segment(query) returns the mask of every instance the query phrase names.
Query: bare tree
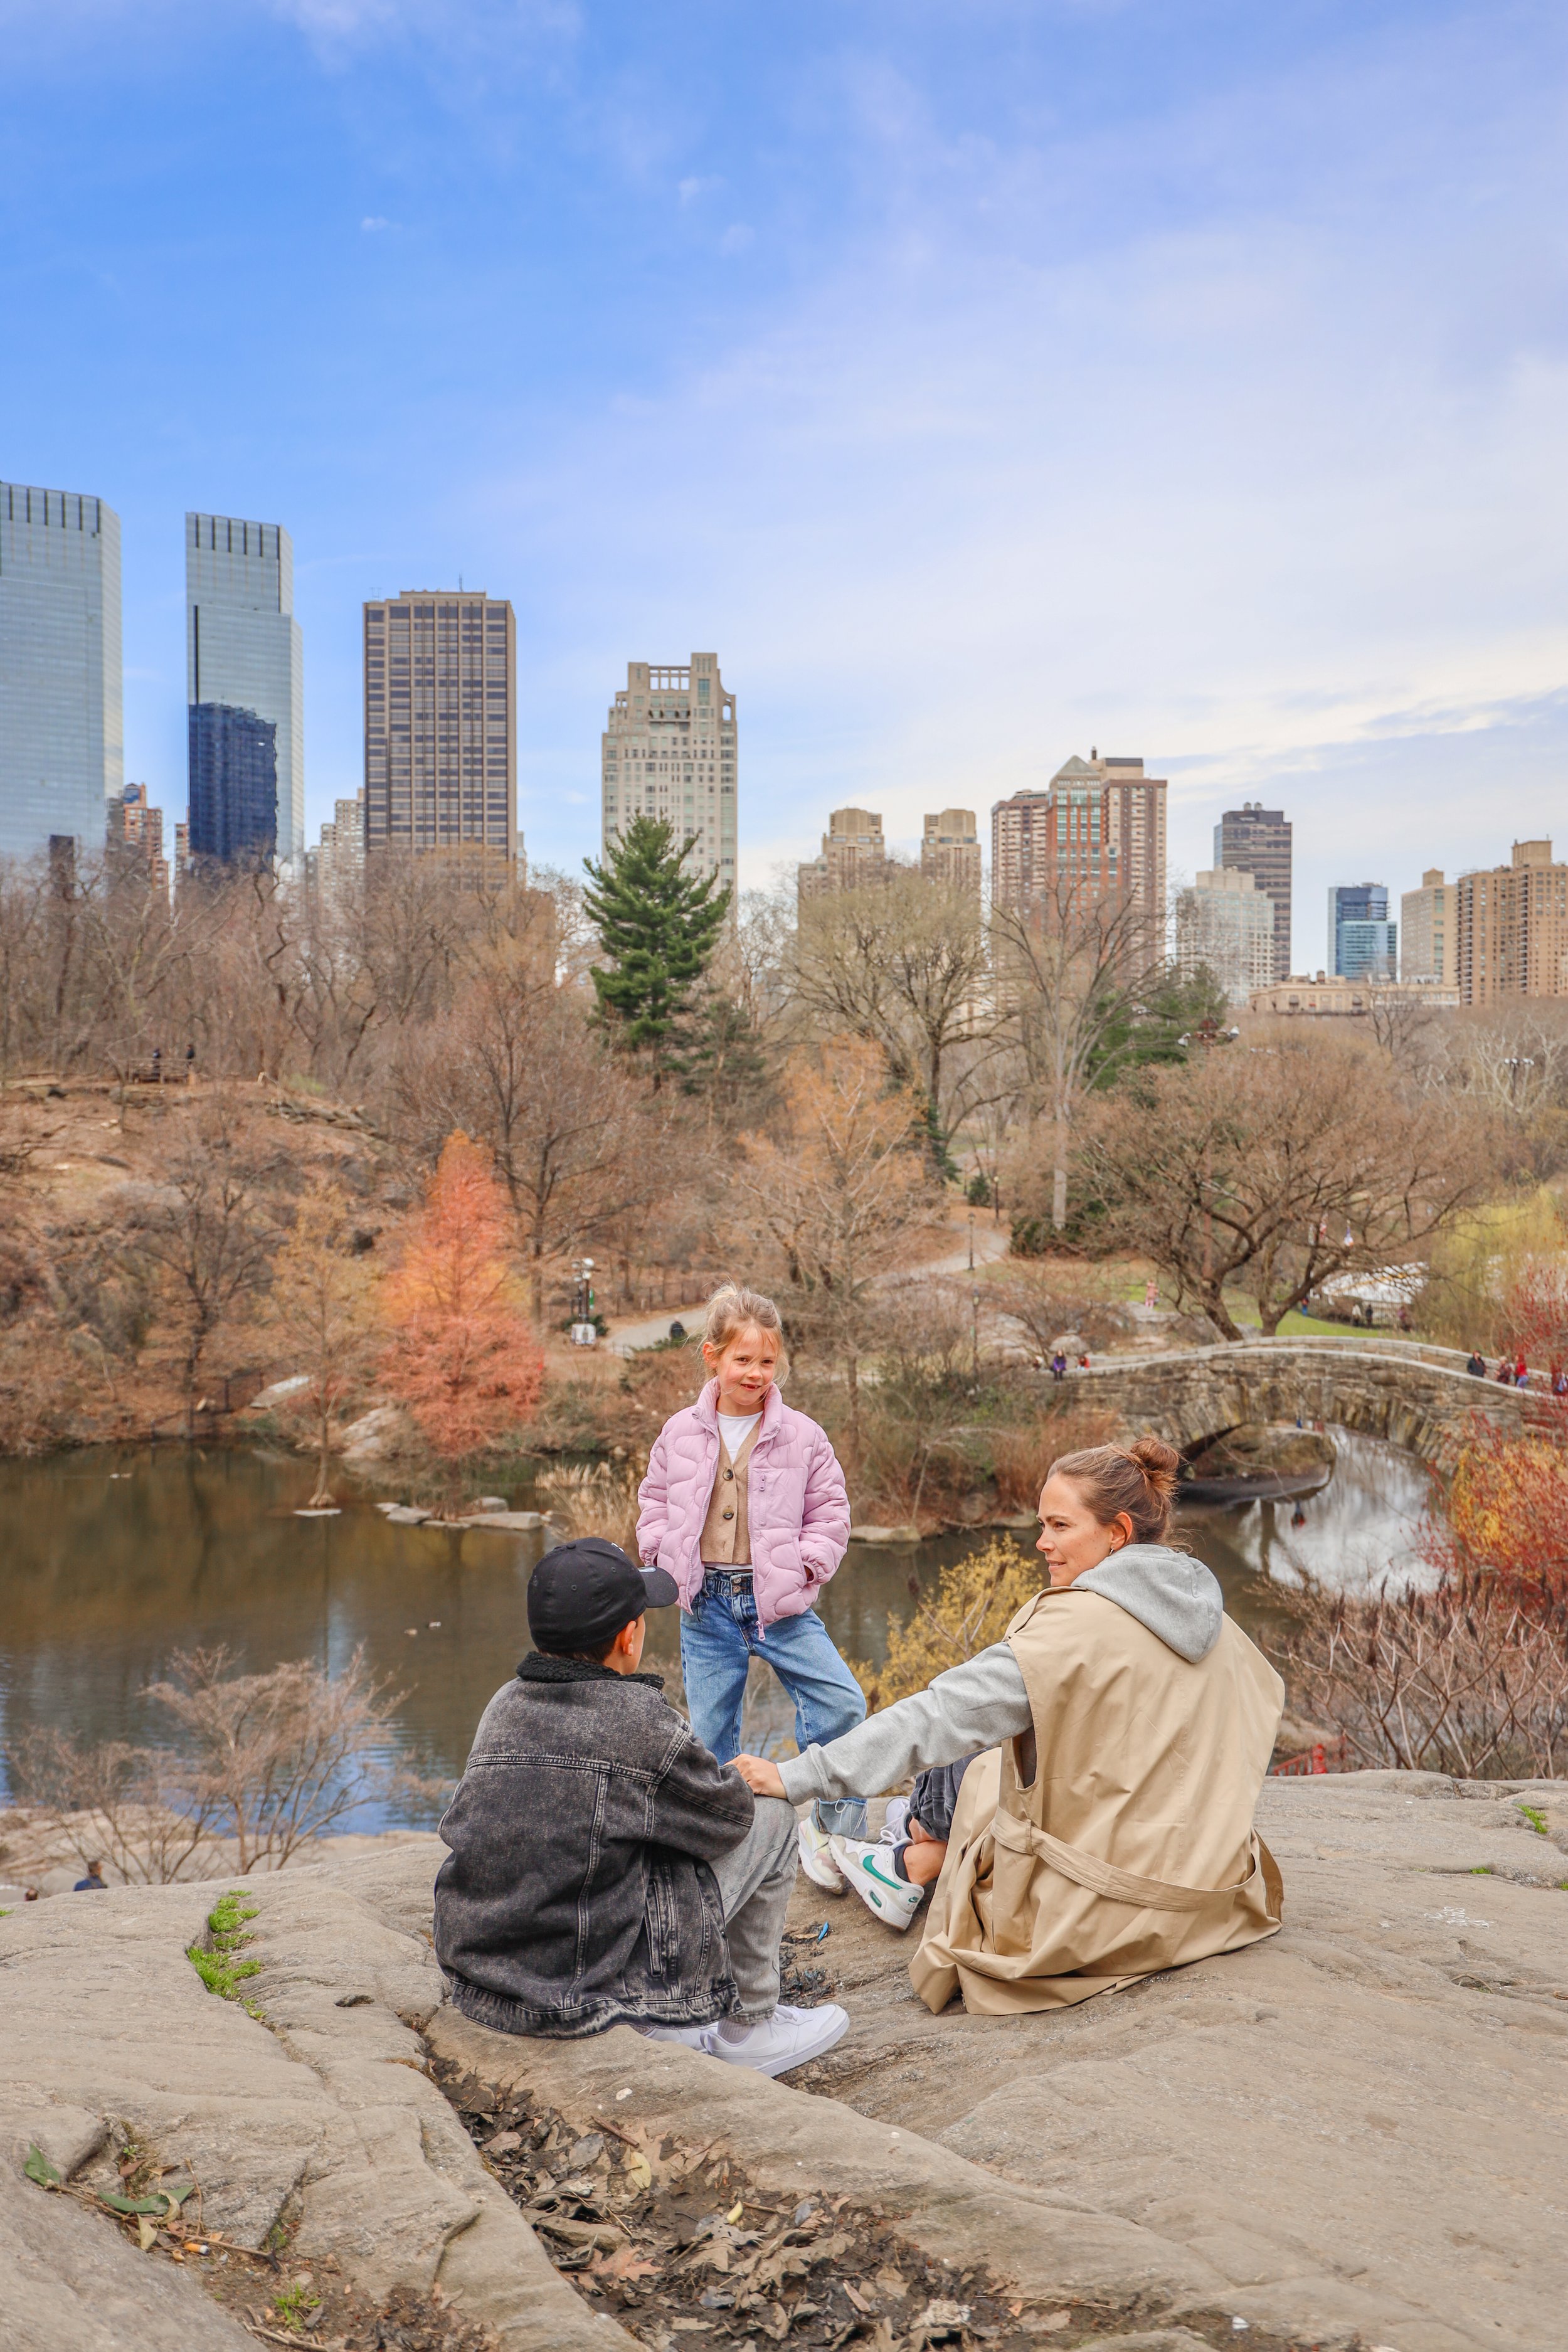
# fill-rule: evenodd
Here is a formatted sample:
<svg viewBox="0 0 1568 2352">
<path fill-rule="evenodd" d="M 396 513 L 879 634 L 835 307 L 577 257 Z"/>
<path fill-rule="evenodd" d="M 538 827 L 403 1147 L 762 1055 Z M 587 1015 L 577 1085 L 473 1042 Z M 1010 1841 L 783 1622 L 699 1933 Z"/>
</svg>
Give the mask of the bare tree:
<svg viewBox="0 0 1568 2352">
<path fill-rule="evenodd" d="M 893 1086 L 920 1092 L 931 1140 L 941 1147 L 984 1090 L 978 1078 L 983 1058 L 956 1049 L 988 1043 L 996 1029 L 986 935 L 979 901 L 964 891 L 929 881 L 915 869 L 895 867 L 878 884 L 811 900 L 802 908 L 787 965 L 790 992 L 820 1036 L 857 1036 L 881 1052 Z"/>
<path fill-rule="evenodd" d="M 940 1218 L 941 1202 L 921 1155 L 911 1148 L 921 1131 L 923 1103 L 918 1095 L 888 1093 L 883 1057 L 858 1039 L 841 1039 L 823 1048 L 819 1057 L 797 1055 L 787 1079 L 787 1141 L 763 1136 L 747 1137 L 731 1182 L 731 1236 L 765 1276 L 782 1282 L 790 1329 L 836 1365 L 847 1382 L 850 1447 L 858 1456 L 860 1444 L 859 1370 L 874 1334 L 876 1280 L 906 1258 L 912 1235 Z"/>
<path fill-rule="evenodd" d="M 1482 1191 L 1489 1171 L 1465 1128 L 1438 1101 L 1407 1099 L 1389 1075 L 1352 1045 L 1291 1036 L 1268 1048 L 1209 1050 L 1186 1066 L 1141 1068 L 1101 1103 L 1082 1140 L 1081 1164 L 1106 1203 L 1105 1240 L 1151 1258 L 1230 1340 L 1241 1339 L 1225 1297 L 1240 1286 L 1257 1300 L 1265 1334 L 1335 1273 L 1375 1268 L 1417 1253 Z"/>
<path fill-rule="evenodd" d="M 1141 999 L 1154 987 L 1164 970 L 1163 926 L 1130 892 L 1092 899 L 1073 877 L 1065 874 L 1024 909 L 997 908 L 991 920 L 997 996 L 1010 1038 L 1022 1060 L 1031 1113 L 1049 1129 L 1052 1174 L 1051 1223 L 1058 1232 L 1066 1225 L 1073 1126 L 1085 1095 L 1106 1061 L 1115 1040 L 1132 1026 Z"/>
<path fill-rule="evenodd" d="M 375 1307 L 374 1278 L 363 1259 L 353 1254 L 348 1203 L 336 1185 L 317 1178 L 299 1203 L 293 1229 L 277 1255 L 268 1306 L 268 1321 L 292 1372 L 304 1375 L 306 1385 L 283 1402 L 284 1412 L 307 1419 L 314 1438 L 318 1464 L 316 1483 L 307 1507 L 317 1510 L 331 1505 L 331 1466 L 336 1424 L 345 1408 L 364 1388 L 381 1332 Z"/>
<path fill-rule="evenodd" d="M 387 1754 L 402 1696 L 366 1672 L 363 1647 L 334 1675 L 307 1661 L 290 1662 L 261 1674 L 243 1674 L 230 1653 L 221 1648 L 174 1654 L 168 1675 L 142 1693 L 170 1714 L 183 1737 L 179 1745 L 139 1748 L 114 1741 L 87 1749 L 58 1732 L 38 1731 L 15 1742 L 7 1759 L 14 1799 L 26 1811 L 16 1828 L 43 1862 L 62 1852 L 84 1861 L 102 1857 L 126 1883 L 163 1883 L 226 1866 L 220 1841 L 235 1848 L 231 1866 L 240 1874 L 283 1867 L 360 1805 L 405 1792 L 429 1796 L 430 1788 Z"/>
<path fill-rule="evenodd" d="M 265 1285 L 269 1270 L 273 1233 L 258 1197 L 258 1164 L 243 1147 L 228 1107 L 219 1097 L 196 1114 L 196 1124 L 174 1155 L 165 1184 L 130 1191 L 126 1248 L 161 1276 L 171 1311 L 182 1332 L 182 1381 L 188 1413 L 195 1408 L 200 1374 L 209 1341 L 226 1316 L 255 1296 Z"/>
</svg>

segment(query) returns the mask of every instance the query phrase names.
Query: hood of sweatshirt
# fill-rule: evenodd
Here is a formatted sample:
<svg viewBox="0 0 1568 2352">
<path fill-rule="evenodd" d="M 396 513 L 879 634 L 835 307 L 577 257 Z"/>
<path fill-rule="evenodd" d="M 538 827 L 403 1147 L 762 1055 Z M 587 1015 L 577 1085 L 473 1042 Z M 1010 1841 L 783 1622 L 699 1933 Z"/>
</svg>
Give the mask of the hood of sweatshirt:
<svg viewBox="0 0 1568 2352">
<path fill-rule="evenodd" d="M 1223 1592 L 1212 1571 L 1190 1555 L 1160 1544 L 1128 1545 L 1075 1580 L 1072 1590 L 1087 1590 L 1114 1601 L 1188 1662 L 1197 1663 L 1208 1654 L 1219 1638 L 1224 1614 Z"/>
</svg>

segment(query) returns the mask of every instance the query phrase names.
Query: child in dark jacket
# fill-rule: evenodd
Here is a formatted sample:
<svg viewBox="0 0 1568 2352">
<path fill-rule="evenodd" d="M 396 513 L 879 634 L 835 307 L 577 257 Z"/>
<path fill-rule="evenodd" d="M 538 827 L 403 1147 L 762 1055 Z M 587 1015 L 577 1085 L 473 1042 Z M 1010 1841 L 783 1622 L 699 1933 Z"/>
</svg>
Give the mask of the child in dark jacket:
<svg viewBox="0 0 1568 2352">
<path fill-rule="evenodd" d="M 574 2038 L 624 2023 L 773 2075 L 830 2049 L 847 2028 L 847 2012 L 827 2003 L 807 2012 L 779 2003 L 779 1948 L 796 1864 L 795 1816 L 786 1802 L 752 1797 L 734 1768 L 719 1764 L 662 1696 L 661 1677 L 640 1673 L 647 1607 L 671 1605 L 677 1588 L 662 1570 L 641 1571 L 616 1545 L 587 1538 L 546 1553 L 530 1579 L 527 1607 L 535 1649 L 484 1712 L 464 1776 L 439 1828 L 450 1852 L 436 1880 L 436 1948 L 457 2008 L 478 2022 L 511 2033 Z"/>
</svg>

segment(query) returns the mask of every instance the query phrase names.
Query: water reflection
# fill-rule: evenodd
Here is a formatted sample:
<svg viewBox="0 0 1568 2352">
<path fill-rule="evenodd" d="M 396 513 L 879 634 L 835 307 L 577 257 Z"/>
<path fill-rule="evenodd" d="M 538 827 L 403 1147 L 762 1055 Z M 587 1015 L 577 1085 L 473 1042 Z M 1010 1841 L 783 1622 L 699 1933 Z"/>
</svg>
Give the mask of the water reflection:
<svg viewBox="0 0 1568 2352">
<path fill-rule="evenodd" d="M 371 1668 L 407 1693 L 401 1713 L 403 1748 L 422 1770 L 449 1777 L 460 1771 L 479 1714 L 528 1645 L 524 1594 L 540 1540 L 528 1535 L 388 1527 L 367 1491 L 350 1490 L 342 1517 L 305 1521 L 291 1515 L 310 1491 L 311 1465 L 266 1451 L 106 1449 L 0 1465 L 0 1748 L 36 1725 L 53 1726 L 84 1738 L 156 1739 L 167 1727 L 141 1694 L 178 1649 L 225 1643 L 252 1670 L 305 1655 L 338 1668 L 363 1644 Z M 1179 1522 L 1187 1543 L 1220 1575 L 1233 1615 L 1266 1636 L 1289 1613 L 1286 1589 L 1303 1567 L 1334 1584 L 1413 1570 L 1412 1544 L 1431 1490 L 1424 1470 L 1397 1448 L 1334 1430 L 1339 1463 L 1330 1486 L 1306 1500 L 1304 1526 L 1291 1528 L 1291 1504 L 1193 1510 Z M 855 1544 L 821 1601 L 824 1622 L 845 1655 L 880 1664 L 889 1633 L 948 1561 L 986 1539 L 982 1533 L 889 1549 Z M 770 1674 L 753 1669 L 747 1736 L 761 1744 L 787 1735 L 790 1708 Z M 679 1643 L 673 1612 L 650 1621 L 649 1666 L 674 1670 Z"/>
</svg>

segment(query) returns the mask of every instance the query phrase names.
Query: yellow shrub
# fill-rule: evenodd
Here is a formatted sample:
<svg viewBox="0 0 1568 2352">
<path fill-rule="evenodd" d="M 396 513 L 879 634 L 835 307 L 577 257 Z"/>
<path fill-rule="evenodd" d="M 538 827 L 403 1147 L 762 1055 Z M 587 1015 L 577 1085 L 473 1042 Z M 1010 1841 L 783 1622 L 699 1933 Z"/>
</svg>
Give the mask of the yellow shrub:
<svg viewBox="0 0 1568 2352">
<path fill-rule="evenodd" d="M 879 1667 L 855 1662 L 852 1665 L 873 1713 L 926 1687 L 938 1674 L 973 1656 L 1000 1639 L 1009 1620 L 1041 1589 L 1047 1578 L 1040 1561 L 1004 1537 L 942 1570 L 936 1595 L 921 1597 L 910 1620 L 891 1630 L 886 1664 Z"/>
</svg>

